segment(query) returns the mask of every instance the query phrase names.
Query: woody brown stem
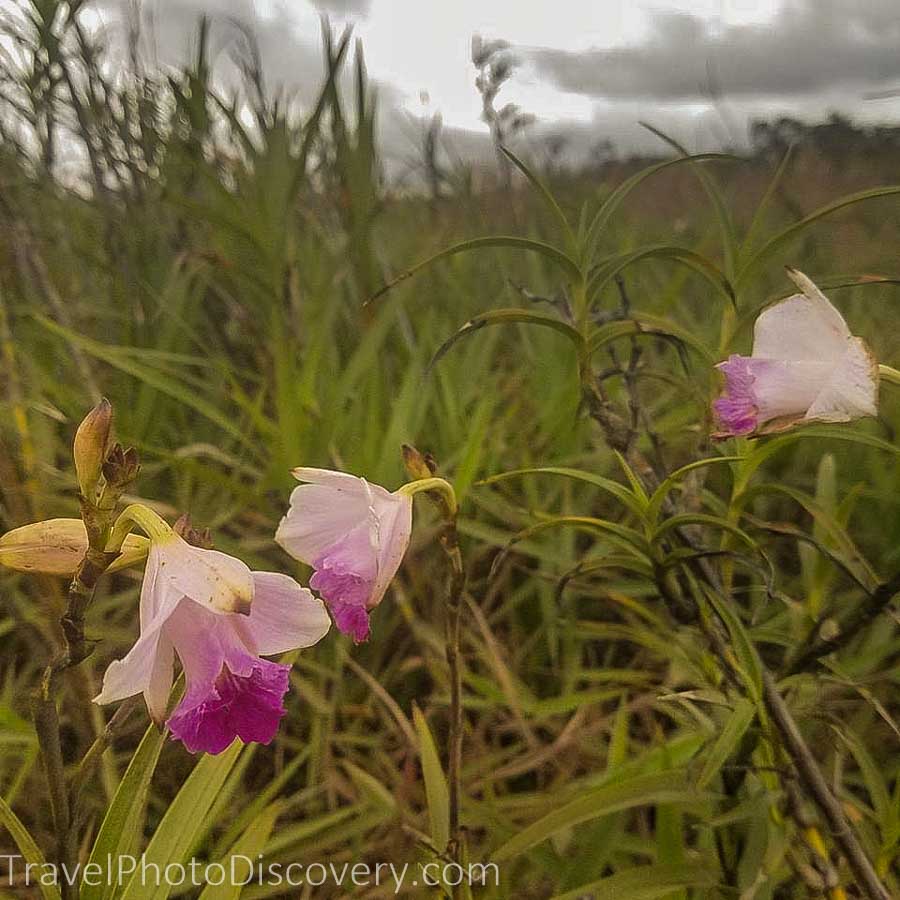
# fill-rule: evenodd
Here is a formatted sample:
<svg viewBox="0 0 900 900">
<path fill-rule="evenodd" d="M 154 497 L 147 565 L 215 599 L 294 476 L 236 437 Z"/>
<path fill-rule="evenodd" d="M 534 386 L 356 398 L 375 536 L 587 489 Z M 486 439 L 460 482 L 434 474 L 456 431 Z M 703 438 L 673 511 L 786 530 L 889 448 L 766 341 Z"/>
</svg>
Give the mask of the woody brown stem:
<svg viewBox="0 0 900 900">
<path fill-rule="evenodd" d="M 756 658 L 762 677 L 763 699 L 782 746 L 796 769 L 801 784 L 831 828 L 833 839 L 847 860 L 859 887 L 870 900 L 890 900 L 890 896 L 846 817 L 840 804 L 827 784 L 815 758 L 805 741 L 771 674 L 761 659 Z M 580 369 L 583 395 L 589 412 L 602 428 L 609 444 L 624 455 L 635 474 L 651 492 L 659 485 L 659 479 L 652 466 L 628 437 L 627 428 L 597 385 L 589 359 L 582 359 Z M 691 618 L 700 628 L 730 681 L 739 687 L 741 676 L 726 635 L 724 623 L 705 614 L 696 602 L 688 607 Z M 710 562 L 703 557 L 686 562 L 690 571 L 728 604 L 731 600 Z M 657 579 L 662 596 L 684 607 L 686 598 L 665 578 Z M 687 547 L 698 550 L 692 531 L 680 527 L 673 532 Z M 897 591 L 893 587 L 889 598 L 879 600 L 879 611 Z M 859 617 L 863 623 L 869 619 L 865 610 Z"/>
<path fill-rule="evenodd" d="M 72 579 L 68 594 L 66 610 L 61 620 L 63 647 L 45 669 L 33 703 L 34 722 L 44 772 L 47 780 L 56 839 L 56 859 L 70 872 L 74 872 L 77 861 L 77 835 L 71 816 L 71 807 L 66 782 L 57 705 L 63 672 L 85 660 L 90 651 L 84 633 L 84 614 L 94 594 L 98 579 L 118 554 L 108 554 L 90 547 Z M 78 897 L 78 886 L 62 880 L 62 895 L 67 900 Z"/>
</svg>

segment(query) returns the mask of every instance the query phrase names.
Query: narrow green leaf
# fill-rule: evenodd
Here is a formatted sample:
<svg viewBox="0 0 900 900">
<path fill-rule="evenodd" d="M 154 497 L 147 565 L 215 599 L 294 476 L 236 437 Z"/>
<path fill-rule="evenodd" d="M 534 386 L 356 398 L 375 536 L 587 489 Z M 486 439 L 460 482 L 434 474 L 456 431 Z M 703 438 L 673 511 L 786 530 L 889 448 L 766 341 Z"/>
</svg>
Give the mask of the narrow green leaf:
<svg viewBox="0 0 900 900">
<path fill-rule="evenodd" d="M 235 421 L 196 391 L 177 379 L 148 365 L 144 365 L 133 358 L 133 353 L 120 353 L 118 348 L 83 336 L 61 326 L 49 319 L 35 314 L 34 319 L 51 331 L 63 337 L 70 343 L 160 392 L 169 396 L 200 414 L 232 437 L 249 447 L 253 447 L 253 443 Z"/>
<path fill-rule="evenodd" d="M 675 515 L 663 521 L 655 530 L 653 540 L 655 541 L 671 530 L 693 525 L 698 525 L 721 529 L 736 537 L 753 550 L 757 549 L 757 544 L 751 536 L 725 518 L 709 514 L 697 513 Z"/>
<path fill-rule="evenodd" d="M 805 439 L 821 440 L 831 439 L 855 443 L 888 452 L 894 455 L 900 454 L 900 447 L 888 441 L 844 425 L 809 425 L 779 436 L 759 441 L 754 447 L 753 451 L 745 458 L 741 467 L 740 476 L 735 486 L 735 494 L 739 493 L 746 485 L 755 472 L 768 458 L 797 441 Z"/>
<path fill-rule="evenodd" d="M 591 484 L 612 495 L 631 511 L 640 517 L 643 513 L 643 507 L 632 491 L 615 481 L 595 473 L 573 468 L 549 466 L 518 469 L 493 475 L 476 483 L 480 485 L 489 485 L 508 479 L 526 475 L 539 474 L 557 475 Z"/>
<path fill-rule="evenodd" d="M 645 335 L 664 338 L 689 347 L 697 352 L 710 367 L 716 362 L 715 357 L 705 345 L 697 339 L 696 335 L 667 319 L 642 313 L 634 313 L 627 319 L 611 322 L 597 329 L 587 340 L 587 353 L 591 355 L 611 342 L 626 337 Z"/>
<path fill-rule="evenodd" d="M 0 822 L 8 831 L 26 864 L 33 864 L 39 867 L 45 864 L 45 858 L 28 830 L 4 799 L 0 795 Z M 54 885 L 50 884 L 46 885 L 38 881 L 41 894 L 45 900 L 60 900 L 60 890 Z M 60 878 L 65 877 L 65 873 L 60 873 Z"/>
<path fill-rule="evenodd" d="M 168 864 L 182 863 L 194 844 L 196 836 L 207 826 L 206 816 L 244 747 L 237 739 L 227 750 L 218 756 L 206 755 L 202 756 L 170 805 L 146 848 L 144 859 L 147 865 L 157 864 L 162 872 Z M 157 885 L 155 879 L 141 879 L 138 871 L 130 880 L 121 896 L 123 900 L 166 900 L 173 888 L 163 877 Z"/>
<path fill-rule="evenodd" d="M 561 831 L 598 817 L 630 808 L 663 804 L 697 804 L 708 798 L 687 783 L 684 771 L 679 770 L 635 776 L 626 780 L 604 785 L 596 789 L 584 791 L 583 795 L 542 817 L 516 834 L 493 853 L 491 859 L 497 862 L 513 858 Z"/>
<path fill-rule="evenodd" d="M 581 280 L 582 274 L 577 263 L 564 252 L 547 243 L 523 237 L 503 235 L 497 235 L 471 239 L 455 244 L 420 262 L 391 280 L 366 301 L 366 305 L 372 303 L 402 282 L 435 263 L 457 254 L 485 248 L 506 248 L 523 250 L 537 253 L 543 256 L 560 268 L 572 281 Z"/>
<path fill-rule="evenodd" d="M 721 456 L 696 461 L 680 467 L 669 475 L 665 479 L 654 492 L 650 499 L 647 509 L 647 516 L 650 522 L 655 522 L 658 518 L 661 509 L 667 495 L 682 478 L 691 472 L 704 467 L 727 462 L 740 462 L 744 457 L 736 456 Z"/>
<path fill-rule="evenodd" d="M 576 240 L 575 235 L 569 222 L 549 188 L 523 161 L 506 146 L 501 145 L 500 150 L 522 173 L 536 190 L 563 227 L 564 232 L 572 250 L 575 250 Z"/>
<path fill-rule="evenodd" d="M 523 324 L 534 325 L 551 329 L 571 340 L 579 353 L 583 345 L 583 339 L 575 328 L 559 319 L 554 317 L 531 312 L 527 310 L 515 308 L 504 308 L 483 313 L 468 321 L 439 347 L 428 366 L 429 371 L 437 364 L 455 343 L 464 337 L 487 326 L 511 324 Z"/>
<path fill-rule="evenodd" d="M 81 889 L 81 900 L 106 900 L 114 894 L 115 885 L 106 883 L 114 880 L 106 870 L 108 860 L 116 860 L 136 852 L 139 847 L 140 833 L 150 785 L 165 739 L 165 733 L 152 724 L 147 729 L 130 762 L 103 820 L 90 854 L 89 862 L 100 866 L 104 873 L 104 877 L 92 880 L 102 882 L 98 885 L 83 882 Z"/>
<path fill-rule="evenodd" d="M 553 900 L 579 900 L 588 896 L 593 900 L 657 900 L 680 888 L 713 888 L 718 880 L 715 868 L 709 864 L 689 864 L 667 865 L 657 864 L 628 869 L 561 894 L 554 895 Z"/>
<path fill-rule="evenodd" d="M 727 601 L 710 589 L 705 595 L 728 630 L 731 640 L 731 645 L 736 655 L 740 670 L 752 698 L 757 705 L 761 702 L 762 692 L 762 668 L 756 649 L 743 623 Z"/>
<path fill-rule="evenodd" d="M 230 875 L 232 858 L 242 858 L 256 861 L 263 851 L 276 822 L 283 808 L 282 804 L 272 804 L 253 821 L 230 849 L 222 863 L 228 876 L 222 885 L 206 884 L 198 900 L 239 900 L 243 889 L 242 883 L 251 873 L 243 869 L 236 869 L 237 878 L 231 883 Z"/>
<path fill-rule="evenodd" d="M 762 222 L 764 214 L 775 195 L 786 173 L 794 151 L 794 144 L 788 146 L 755 211 L 751 222 L 746 232 L 744 240 L 739 251 L 739 262 L 742 262 L 748 256 L 753 245 L 756 234 Z"/>
<path fill-rule="evenodd" d="M 720 227 L 726 272 L 730 275 L 734 274 L 736 256 L 738 251 L 738 241 L 733 217 L 730 208 L 713 176 L 703 167 L 691 164 L 691 169 L 696 175 L 710 200 Z M 656 127 L 646 122 L 640 122 L 641 125 L 687 159 L 691 156 L 685 147 L 675 139 Z"/>
<path fill-rule="evenodd" d="M 716 776 L 737 747 L 756 715 L 756 705 L 745 698 L 739 698 L 728 720 L 710 750 L 705 754 L 703 767 L 697 779 L 697 787 L 701 789 L 706 788 Z"/>
<path fill-rule="evenodd" d="M 859 736 L 844 726 L 831 726 L 851 752 L 859 768 L 873 807 L 882 836 L 886 837 L 896 830 L 897 822 L 900 812 L 892 800 L 882 767 L 874 758 Z"/>
<path fill-rule="evenodd" d="M 733 155 L 717 153 L 704 153 L 667 160 L 650 166 L 634 174 L 624 181 L 607 197 L 598 210 L 588 228 L 585 244 L 589 247 L 594 244 L 616 210 L 632 191 L 648 178 L 668 168 L 686 163 L 696 163 L 714 160 L 733 161 L 740 159 Z"/>
<path fill-rule="evenodd" d="M 900 186 L 885 186 L 866 190 L 843 197 L 819 208 L 781 231 L 768 240 L 750 259 L 737 275 L 736 286 L 738 290 L 746 284 L 750 277 L 764 262 L 783 249 L 805 229 L 823 218 L 848 207 L 864 201 L 900 194 Z"/>
<path fill-rule="evenodd" d="M 442 853 L 449 842 L 449 793 L 441 761 L 426 719 L 416 704 L 412 706 L 414 723 L 419 739 L 421 760 L 431 829 L 431 835 L 435 848 Z"/>
<path fill-rule="evenodd" d="M 610 734 L 607 752 L 607 763 L 606 770 L 611 773 L 627 759 L 629 742 L 629 728 L 631 720 L 631 712 L 627 699 L 627 695 L 623 694 L 616 712 Z"/>
<path fill-rule="evenodd" d="M 823 292 L 849 288 L 861 288 L 886 285 L 896 286 L 900 285 L 900 278 L 874 274 L 864 274 L 862 275 L 841 275 L 830 277 L 821 277 L 817 276 L 814 280 L 816 284 Z M 753 305 L 742 306 L 742 312 L 733 329 L 733 334 L 739 333 L 745 329 L 749 330 L 764 309 L 788 298 L 796 293 L 796 286 L 791 290 L 784 290 L 774 295 L 766 296 L 759 302 Z M 883 367 L 879 367 L 883 376 Z"/>
<path fill-rule="evenodd" d="M 616 256 L 601 263 L 591 276 L 588 283 L 588 296 L 595 299 L 607 285 L 624 269 L 636 263 L 652 259 L 670 260 L 685 265 L 703 277 L 734 306 L 735 302 L 735 290 L 728 278 L 717 266 L 704 256 L 690 249 L 673 245 L 662 244 L 643 248 Z"/>
<path fill-rule="evenodd" d="M 515 545 L 549 529 L 561 527 L 570 527 L 590 531 L 596 531 L 605 535 L 611 542 L 632 552 L 636 552 L 642 558 L 647 558 L 649 554 L 649 547 L 644 537 L 636 530 L 612 521 L 593 517 L 579 516 L 554 516 L 518 532 L 495 558 L 490 571 L 493 576 Z"/>
<path fill-rule="evenodd" d="M 635 473 L 622 453 L 617 450 L 614 453 L 620 467 L 626 476 L 632 488 L 634 494 L 641 505 L 642 511 L 646 514 L 647 506 L 649 502 L 649 497 L 641 480 Z"/>
<path fill-rule="evenodd" d="M 764 483 L 748 489 L 740 494 L 735 501 L 735 505 L 744 506 L 756 496 L 764 494 L 776 494 L 788 497 L 802 507 L 811 516 L 818 527 L 827 534 L 841 554 L 841 558 L 853 569 L 854 577 L 870 591 L 875 589 L 881 581 L 878 574 L 856 545 L 851 536 L 839 521 L 810 496 L 785 484 L 777 483 Z M 814 535 L 810 535 L 810 542 L 819 547 L 823 542 Z"/>
</svg>

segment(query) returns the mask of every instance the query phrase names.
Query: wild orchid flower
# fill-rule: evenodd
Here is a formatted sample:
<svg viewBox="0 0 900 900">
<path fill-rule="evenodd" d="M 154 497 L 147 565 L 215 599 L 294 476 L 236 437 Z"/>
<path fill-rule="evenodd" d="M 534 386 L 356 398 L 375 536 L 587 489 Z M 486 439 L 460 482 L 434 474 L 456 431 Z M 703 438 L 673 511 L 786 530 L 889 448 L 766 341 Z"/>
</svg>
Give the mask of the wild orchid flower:
<svg viewBox="0 0 900 900">
<path fill-rule="evenodd" d="M 736 436 L 783 430 L 801 422 L 843 422 L 877 414 L 878 365 L 863 340 L 852 335 L 843 317 L 808 277 L 791 268 L 787 273 L 802 292 L 770 306 L 756 319 L 751 357 L 733 355 L 716 367 L 726 376 L 725 390 L 714 404 L 714 411 L 724 434 Z"/>
<path fill-rule="evenodd" d="M 221 753 L 238 737 L 247 742 L 270 743 L 284 714 L 283 698 L 288 689 L 290 666 L 260 658 L 317 643 L 327 632 L 331 623 L 322 603 L 287 575 L 251 571 L 242 561 L 217 551 L 192 547 L 160 520 L 148 530 L 151 541 L 140 599 L 140 637 L 126 656 L 108 666 L 96 703 L 107 704 L 142 692 L 152 718 L 158 723 L 165 721 L 167 702 L 173 682 L 173 662 L 177 654 L 185 673 L 185 695 L 165 724 L 190 752 Z"/>
<path fill-rule="evenodd" d="M 393 493 L 362 478 L 345 473 L 313 468 L 296 468 L 292 473 L 302 484 L 292 491 L 289 510 L 278 527 L 275 540 L 291 555 L 316 569 L 309 583 L 324 599 L 339 629 L 358 642 L 366 641 L 370 633 L 369 612 L 380 603 L 403 558 L 409 543 L 412 524 L 412 495 L 402 490 Z"/>
</svg>

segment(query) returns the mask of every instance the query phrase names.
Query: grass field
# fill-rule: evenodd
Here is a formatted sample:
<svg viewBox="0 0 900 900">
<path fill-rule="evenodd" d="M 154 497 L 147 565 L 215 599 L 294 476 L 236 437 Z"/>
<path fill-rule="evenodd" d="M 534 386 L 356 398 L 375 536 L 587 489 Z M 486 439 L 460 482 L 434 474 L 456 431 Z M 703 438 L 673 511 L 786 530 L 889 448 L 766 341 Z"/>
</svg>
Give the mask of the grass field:
<svg viewBox="0 0 900 900">
<path fill-rule="evenodd" d="M 119 849 L 144 847 L 162 863 L 263 853 L 266 863 L 497 862 L 500 884 L 471 888 L 474 897 L 781 898 L 872 896 L 785 738 L 764 685 L 771 672 L 835 803 L 888 894 L 900 894 L 900 730 L 896 724 L 900 641 L 884 584 L 900 569 L 896 387 L 883 381 L 879 417 L 847 425 L 816 425 L 757 440 L 711 441 L 710 403 L 719 385 L 712 363 L 749 349 L 752 323 L 763 305 L 794 291 L 782 268 L 793 265 L 814 278 L 885 365 L 897 365 L 900 181 L 896 158 L 855 157 L 839 166 L 803 147 L 783 164 L 729 157 L 685 159 L 661 140 L 660 161 L 551 177 L 547 196 L 518 172 L 512 190 L 458 188 L 440 198 L 398 195 L 382 182 L 372 129 L 377 103 L 346 39 L 329 39 L 320 106 L 300 121 L 258 98 L 253 127 L 214 97 L 204 59 L 170 80 L 130 73 L 107 83 L 71 34 L 47 61 L 35 52 L 13 95 L 33 122 L 0 142 L 0 531 L 52 517 L 80 515 L 70 447 L 77 423 L 102 395 L 113 403 L 117 438 L 140 453 L 142 472 L 128 493 L 173 522 L 184 512 L 250 567 L 310 576 L 272 542 L 299 464 L 346 470 L 393 489 L 405 482 L 401 445 L 431 453 L 456 492 L 467 582 L 461 617 L 463 732 L 460 850 L 448 833 L 446 768 L 450 693 L 444 634 L 448 572 L 433 508 L 417 499 L 412 546 L 385 601 L 373 615 L 373 639 L 357 646 L 336 631 L 294 659 L 288 712 L 276 741 L 198 758 L 157 734 L 140 703 L 116 729 L 97 766 L 81 765 L 112 713 L 91 703 L 106 666 L 136 639 L 140 568 L 105 577 L 86 616 L 91 658 L 67 672 L 59 701 L 63 764 L 70 786 L 83 778 L 73 826 L 82 863 L 97 851 L 98 832 Z M 0 574 L 0 851 L 55 857 L 57 843 L 29 700 L 59 639 L 67 584 L 60 577 Z M 240 896 L 391 897 L 394 884 L 349 889 L 329 882 L 316 889 L 250 884 Z M 64 187 L 57 155 L 79 147 L 90 189 Z M 385 283 L 447 247 L 502 234 L 436 260 L 366 304 Z M 643 492 L 683 465 L 720 455 L 727 460 L 682 472 L 656 504 Z M 841 648 L 786 674 L 818 636 L 836 634 Z M 0 895 L 38 896 L 38 890 L 0 881 Z M 99 832 L 110 803 L 128 820 Z M 406 885 L 406 896 L 468 894 Z M 163 897 L 135 884 L 117 897 Z M 345 97 L 334 88 L 340 70 L 354 86 Z M 576 470 L 512 475 L 535 466 Z M 238 896 L 209 885 L 203 898 Z M 76 76 L 70 89 L 51 63 Z M 702 582 L 700 562 L 721 592 Z M 112 896 L 83 885 L 82 897 Z"/>
</svg>

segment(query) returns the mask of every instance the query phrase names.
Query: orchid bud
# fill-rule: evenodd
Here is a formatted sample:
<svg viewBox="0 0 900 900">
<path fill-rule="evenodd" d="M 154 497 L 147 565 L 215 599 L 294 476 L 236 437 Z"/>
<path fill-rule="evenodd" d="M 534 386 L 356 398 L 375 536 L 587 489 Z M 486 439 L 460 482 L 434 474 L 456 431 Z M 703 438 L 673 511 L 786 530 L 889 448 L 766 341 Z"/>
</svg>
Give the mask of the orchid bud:
<svg viewBox="0 0 900 900">
<path fill-rule="evenodd" d="M 21 526 L 0 537 L 0 565 L 18 571 L 72 577 L 88 550 L 88 536 L 83 522 L 78 519 L 58 518 Z M 144 537 L 131 534 L 125 539 L 121 553 L 106 571 L 114 571 L 139 563 L 147 556 L 149 541 Z"/>
<path fill-rule="evenodd" d="M 189 544 L 202 549 L 214 549 L 214 544 L 211 533 L 210 528 L 198 529 L 194 527 L 189 513 L 185 513 L 174 523 L 173 530 Z"/>
<path fill-rule="evenodd" d="M 430 454 L 423 454 L 414 447 L 405 443 L 402 447 L 402 453 L 404 465 L 409 475 L 413 479 L 423 479 L 433 477 L 436 468 Z"/>
<path fill-rule="evenodd" d="M 95 499 L 103 467 L 108 451 L 113 415 L 112 405 L 104 398 L 91 410 L 78 427 L 73 443 L 73 455 L 80 492 L 86 500 L 91 501 Z"/>
<path fill-rule="evenodd" d="M 136 479 L 141 467 L 137 451 L 133 448 L 124 449 L 120 443 L 116 443 L 110 448 L 102 468 L 103 474 L 108 484 L 117 490 L 121 491 Z"/>
</svg>

